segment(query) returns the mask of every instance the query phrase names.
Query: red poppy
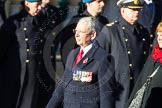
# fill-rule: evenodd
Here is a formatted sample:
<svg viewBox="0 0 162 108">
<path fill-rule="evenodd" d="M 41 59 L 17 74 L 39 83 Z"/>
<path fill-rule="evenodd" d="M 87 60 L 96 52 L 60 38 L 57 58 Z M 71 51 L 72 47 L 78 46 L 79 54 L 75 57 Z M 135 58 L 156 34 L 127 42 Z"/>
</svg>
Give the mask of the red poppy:
<svg viewBox="0 0 162 108">
<path fill-rule="evenodd" d="M 156 45 L 154 52 L 152 53 L 152 57 L 154 60 L 155 63 L 158 59 L 159 60 L 161 64 L 162 62 L 162 49 L 161 51 L 159 45 Z"/>
<path fill-rule="evenodd" d="M 86 64 L 88 62 L 88 58 L 84 59 L 83 63 Z"/>
</svg>

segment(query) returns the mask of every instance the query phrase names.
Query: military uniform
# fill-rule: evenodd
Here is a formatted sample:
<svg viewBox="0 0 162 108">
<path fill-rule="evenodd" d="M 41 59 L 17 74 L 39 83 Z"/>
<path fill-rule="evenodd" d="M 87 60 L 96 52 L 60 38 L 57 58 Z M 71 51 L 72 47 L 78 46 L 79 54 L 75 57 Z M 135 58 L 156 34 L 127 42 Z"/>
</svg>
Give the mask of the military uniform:
<svg viewBox="0 0 162 108">
<path fill-rule="evenodd" d="M 55 70 L 56 66 L 56 59 L 55 57 L 57 49 L 59 44 L 59 40 L 57 38 L 60 38 L 59 37 L 56 33 L 55 29 L 56 25 L 57 25 L 61 23 L 63 19 L 63 16 L 60 12 L 62 11 L 58 8 L 57 8 L 54 6 L 50 4 L 47 4 L 43 9 L 42 7 L 41 13 L 44 15 L 45 21 L 43 29 L 47 27 L 48 27 L 47 32 L 46 30 L 45 36 L 46 38 L 52 36 L 52 33 L 55 33 L 56 35 L 56 37 L 58 37 L 53 39 L 53 42 L 51 46 L 51 60 L 53 64 Z M 49 73 L 52 74 L 54 73 Z M 52 76 L 54 76 L 53 74 Z"/>
<path fill-rule="evenodd" d="M 149 30 L 150 36 L 150 42 L 151 40 L 150 45 L 151 50 L 153 46 L 152 44 L 154 40 L 155 36 L 155 31 L 158 24 L 162 19 L 162 14 L 159 14 L 162 9 L 162 1 L 160 0 L 145 0 L 149 2 L 150 1 L 152 1 L 152 3 L 147 4 L 145 1 L 143 4 L 144 7 L 140 14 L 139 21 L 140 25 L 141 24 Z M 155 38 L 155 41 L 157 40 Z"/>
<path fill-rule="evenodd" d="M 93 16 L 87 11 L 82 12 L 84 13 L 75 16 L 71 19 L 69 23 L 63 30 L 61 36 L 61 54 L 64 65 L 66 62 L 67 56 L 71 50 L 77 47 L 74 35 L 76 34 L 73 33 L 73 29 L 75 29 L 76 25 L 80 18 L 84 17 Z M 99 14 L 96 18 L 96 19 L 99 23 L 99 29 L 101 29 L 104 25 L 108 23 L 108 21 L 104 16 L 100 15 Z"/>
<path fill-rule="evenodd" d="M 44 108 L 48 102 L 53 90 L 54 90 L 54 82 L 49 75 L 44 65 L 43 58 L 43 50 L 45 42 L 47 37 L 44 36 L 45 32 L 47 32 L 48 28 L 48 25 L 42 25 L 43 20 L 44 22 L 44 17 L 41 13 L 36 16 L 33 17 L 29 15 L 25 9 L 23 8 L 19 13 L 9 18 L 6 22 L 2 27 L 2 29 L 0 33 L 2 37 L 3 43 L 5 47 L 3 50 L 4 51 L 2 55 L 5 59 L 4 60 L 3 78 L 4 76 L 3 85 L 3 97 L 2 95 L 3 101 L 2 100 L 3 106 L 2 104 L 3 108 Z M 50 21 L 52 24 L 54 19 Z"/>
<path fill-rule="evenodd" d="M 138 23 L 133 26 L 134 25 L 131 25 L 127 22 L 121 17 L 120 16 L 117 20 L 112 23 L 106 25 L 102 30 L 100 34 L 97 38 L 98 41 L 101 46 L 102 47 L 109 53 L 113 56 L 114 60 L 115 70 L 117 84 L 116 101 L 116 108 L 122 108 L 124 104 L 128 98 L 130 93 L 143 65 L 144 65 L 146 59 L 148 54 L 149 48 L 149 34 L 147 30 L 141 25 Z"/>
</svg>

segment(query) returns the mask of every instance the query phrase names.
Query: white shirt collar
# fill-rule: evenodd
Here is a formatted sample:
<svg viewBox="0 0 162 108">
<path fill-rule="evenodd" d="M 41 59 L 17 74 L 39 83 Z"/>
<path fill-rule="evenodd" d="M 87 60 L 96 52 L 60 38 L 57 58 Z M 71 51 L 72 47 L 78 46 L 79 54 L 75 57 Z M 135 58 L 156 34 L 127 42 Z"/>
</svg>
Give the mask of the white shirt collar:
<svg viewBox="0 0 162 108">
<path fill-rule="evenodd" d="M 92 44 L 91 44 L 87 46 L 83 49 L 80 49 L 84 51 L 83 57 L 92 47 Z"/>
<path fill-rule="evenodd" d="M 143 0 L 148 4 L 154 3 L 152 1 L 152 0 Z"/>
</svg>

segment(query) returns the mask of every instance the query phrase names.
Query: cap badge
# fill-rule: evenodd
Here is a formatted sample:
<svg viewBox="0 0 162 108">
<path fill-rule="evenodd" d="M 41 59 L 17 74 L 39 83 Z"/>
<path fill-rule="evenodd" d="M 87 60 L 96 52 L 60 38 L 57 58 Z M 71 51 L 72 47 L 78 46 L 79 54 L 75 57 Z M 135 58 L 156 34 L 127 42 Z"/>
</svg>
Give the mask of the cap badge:
<svg viewBox="0 0 162 108">
<path fill-rule="evenodd" d="M 139 3 L 140 5 L 139 0 L 134 0 L 134 4 L 137 5 L 139 5 Z"/>
</svg>

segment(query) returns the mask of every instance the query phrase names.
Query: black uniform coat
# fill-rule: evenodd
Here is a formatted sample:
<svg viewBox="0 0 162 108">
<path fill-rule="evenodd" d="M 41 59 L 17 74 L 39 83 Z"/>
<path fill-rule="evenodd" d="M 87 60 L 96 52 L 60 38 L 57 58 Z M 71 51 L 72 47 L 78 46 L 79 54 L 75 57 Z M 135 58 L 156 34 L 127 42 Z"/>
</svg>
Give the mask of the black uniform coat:
<svg viewBox="0 0 162 108">
<path fill-rule="evenodd" d="M 150 11 L 149 5 L 145 2 L 143 3 L 143 7 L 144 7 L 140 13 L 139 20 L 138 20 L 140 24 L 141 24 L 149 30 L 151 41 L 150 39 L 151 43 L 150 43 L 151 45 L 155 37 L 155 31 L 158 24 L 162 19 L 162 14 L 158 14 L 161 12 L 162 8 L 162 0 L 151 0 L 153 1 L 152 5 L 153 5 L 152 11 Z"/>
<path fill-rule="evenodd" d="M 4 47 L 2 50 L 3 50 L 3 54 L 0 55 L 4 58 L 3 66 L 4 64 L 3 72 L 2 70 L 3 76 L 3 93 L 1 98 L 3 98 L 2 105 L 3 108 L 44 108 L 48 102 L 51 95 L 53 91 L 54 82 L 49 76 L 44 66 L 42 52 L 43 54 L 43 47 L 45 39 L 39 35 L 37 34 L 39 30 L 38 29 L 41 24 L 43 20 L 42 21 L 43 16 L 40 15 L 33 17 L 28 14 L 25 9 L 22 9 L 19 13 L 11 17 L 6 21 L 2 27 L 0 34 L 2 38 L 2 42 Z"/>
<path fill-rule="evenodd" d="M 125 108 L 128 108 L 128 106 L 131 101 L 135 95 L 137 91 L 141 88 L 146 81 L 149 75 L 150 76 L 158 66 L 161 66 L 155 75 L 152 79 L 150 84 L 146 90 L 146 94 L 145 92 L 144 97 L 143 103 L 141 108 L 162 108 L 162 103 L 160 99 L 162 96 L 162 65 L 159 61 L 156 63 L 155 64 L 153 60 L 151 56 L 151 54 L 148 58 L 146 63 L 143 69 L 142 70 L 141 74 L 139 76 L 135 86 L 129 99 L 129 100 L 126 105 Z"/>
<path fill-rule="evenodd" d="M 115 82 L 114 81 L 114 74 L 113 69 L 110 64 L 108 59 L 110 59 L 110 56 L 102 49 L 97 45 L 93 43 L 93 46 L 86 54 L 76 66 L 77 67 L 73 67 L 75 59 L 80 49 L 80 47 L 77 48 L 71 51 L 68 57 L 65 71 L 59 86 L 56 89 L 54 93 L 47 106 L 47 108 L 60 108 L 60 107 L 62 103 L 64 108 L 112 108 L 114 104 L 110 103 L 109 102 L 108 100 L 112 98 L 114 93 L 112 93 Z M 73 72 L 74 70 L 79 71 L 92 72 L 92 81 L 90 82 L 73 81 Z"/>
<path fill-rule="evenodd" d="M 97 38 L 98 41 L 102 48 L 103 47 L 108 53 L 112 53 L 111 54 L 114 59 L 115 63 L 115 74 L 118 85 L 117 84 L 116 99 L 116 107 L 114 108 L 123 108 L 124 103 L 125 103 L 128 98 L 130 93 L 137 78 L 141 70 L 147 56 L 148 51 L 149 47 L 149 36 L 148 31 L 139 24 L 138 23 L 134 26 L 132 26 L 128 23 L 121 17 L 119 17 L 118 20 L 104 27 L 103 28 L 100 34 Z"/>
<path fill-rule="evenodd" d="M 80 14 L 75 16 L 71 19 L 70 20 L 68 24 L 63 30 L 61 36 L 61 54 L 64 65 L 66 62 L 67 56 L 71 50 L 77 47 L 74 35 L 75 35 L 73 32 L 73 28 L 74 30 L 76 26 L 78 21 L 80 21 L 78 20 L 84 17 L 88 17 L 93 16 L 89 14 L 88 11 L 84 11 L 84 12 Z M 99 24 L 99 29 L 101 29 L 104 25 L 108 23 L 108 19 L 107 21 L 106 17 L 102 16 L 103 15 L 98 15 L 96 18 L 96 20 Z"/>
</svg>

